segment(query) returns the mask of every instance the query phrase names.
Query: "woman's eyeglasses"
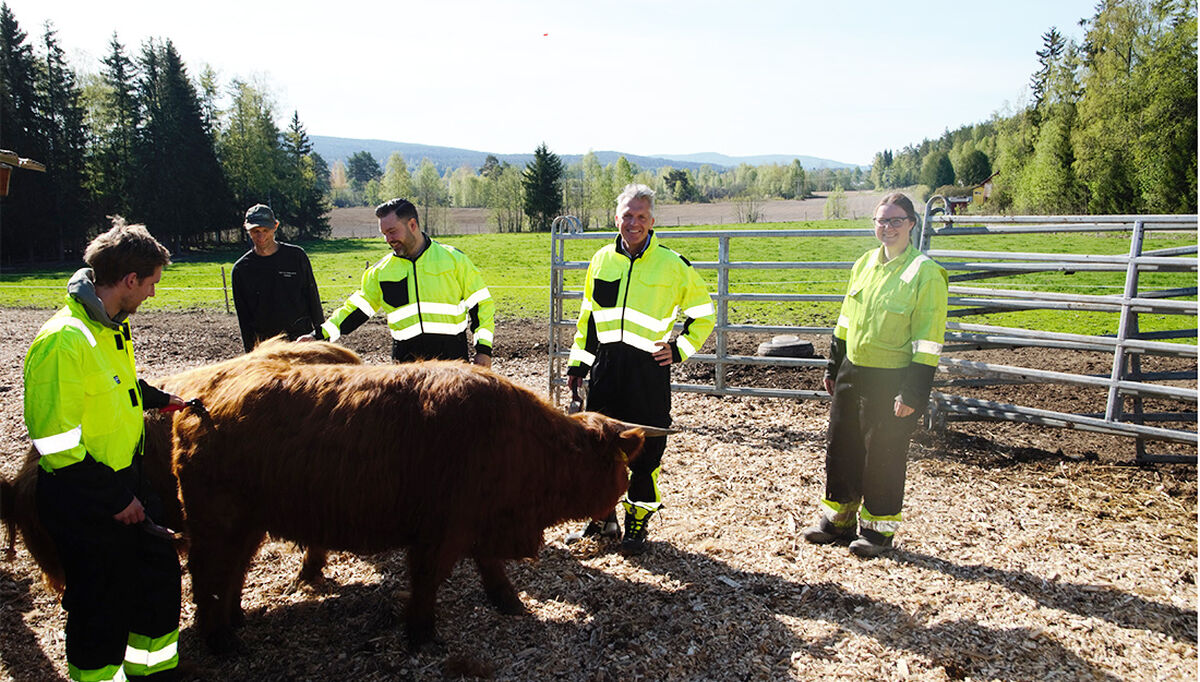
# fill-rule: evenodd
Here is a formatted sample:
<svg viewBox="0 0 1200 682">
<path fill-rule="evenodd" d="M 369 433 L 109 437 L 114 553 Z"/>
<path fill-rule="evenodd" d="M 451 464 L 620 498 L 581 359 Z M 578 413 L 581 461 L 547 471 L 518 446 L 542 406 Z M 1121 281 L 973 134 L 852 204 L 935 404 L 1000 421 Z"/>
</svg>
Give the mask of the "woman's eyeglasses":
<svg viewBox="0 0 1200 682">
<path fill-rule="evenodd" d="M 880 227 L 887 227 L 896 228 L 901 227 L 908 221 L 908 217 L 897 217 L 895 218 L 881 219 L 877 218 L 873 220 L 875 224 Z"/>
</svg>

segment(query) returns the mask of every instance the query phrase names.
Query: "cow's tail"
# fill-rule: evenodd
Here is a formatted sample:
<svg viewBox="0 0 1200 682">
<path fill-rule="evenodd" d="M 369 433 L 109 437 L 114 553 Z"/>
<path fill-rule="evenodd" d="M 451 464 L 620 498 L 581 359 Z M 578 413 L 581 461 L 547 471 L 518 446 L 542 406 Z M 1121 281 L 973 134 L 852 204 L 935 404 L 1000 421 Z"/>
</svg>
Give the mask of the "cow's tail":
<svg viewBox="0 0 1200 682">
<path fill-rule="evenodd" d="M 5 550 L 5 559 L 9 561 L 14 560 L 16 553 L 15 547 L 16 533 L 15 503 L 16 493 L 14 485 L 7 478 L 0 477 L 0 519 L 3 523 L 6 531 L 7 543 Z"/>
</svg>

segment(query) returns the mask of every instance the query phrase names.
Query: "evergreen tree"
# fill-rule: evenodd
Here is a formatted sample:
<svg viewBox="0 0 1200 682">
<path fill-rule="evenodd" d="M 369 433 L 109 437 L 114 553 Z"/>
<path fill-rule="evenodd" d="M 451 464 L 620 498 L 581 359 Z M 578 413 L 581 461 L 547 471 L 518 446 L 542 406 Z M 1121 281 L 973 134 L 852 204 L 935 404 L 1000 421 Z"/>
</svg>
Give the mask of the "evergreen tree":
<svg viewBox="0 0 1200 682">
<path fill-rule="evenodd" d="M 135 66 L 125 53 L 125 49 L 114 32 L 109 44 L 110 53 L 101 60 L 100 85 L 102 94 L 93 120 L 95 143 L 92 152 L 90 167 L 91 194 L 100 215 L 130 216 L 136 175 L 135 147 L 140 121 L 140 114 L 134 85 Z"/>
<path fill-rule="evenodd" d="M 986 154 L 979 150 L 974 150 L 965 155 L 960 165 L 959 177 L 964 185 L 973 186 L 983 182 L 991 175 L 991 164 Z"/>
<path fill-rule="evenodd" d="M 312 162 L 317 187 L 322 194 L 329 195 L 331 188 L 331 170 L 328 164 L 319 153 L 313 151 L 310 155 Z"/>
<path fill-rule="evenodd" d="M 921 166 L 920 183 L 932 188 L 955 184 L 955 171 L 947 153 L 939 151 L 925 156 Z"/>
<path fill-rule="evenodd" d="M 560 158 L 548 150 L 547 145 L 543 143 L 535 149 L 534 159 L 527 164 L 523 177 L 522 185 L 524 192 L 524 212 L 530 218 L 531 224 L 535 230 L 548 231 L 553 221 L 562 211 L 563 206 L 561 188 L 564 169 Z"/>
<path fill-rule="evenodd" d="M 1042 35 L 1043 41 L 1043 49 L 1036 52 L 1040 66 L 1039 70 L 1031 77 L 1030 85 L 1033 99 L 1032 107 L 1034 114 L 1040 114 L 1042 108 L 1046 101 L 1052 78 L 1065 48 L 1065 43 L 1062 35 L 1058 32 L 1056 26 Z M 1035 117 L 1035 125 L 1040 121 L 1040 117 Z"/>
<path fill-rule="evenodd" d="M 330 228 L 326 215 L 329 209 L 317 172 L 317 167 L 311 142 L 298 116 L 298 111 L 294 111 L 289 127 L 283 136 L 283 146 L 285 161 L 287 224 L 296 228 L 300 239 L 322 238 L 328 236 Z"/>
<path fill-rule="evenodd" d="M 203 120 L 199 98 L 172 43 L 168 40 L 161 45 L 151 40 L 144 45 L 140 59 L 137 94 L 140 108 L 145 112 L 136 152 L 140 174 L 136 186 L 133 219 L 146 223 L 151 232 L 175 245 L 198 243 L 208 234 L 214 234 L 238 224 L 237 217 L 243 209 L 234 201 Z"/>
<path fill-rule="evenodd" d="M 87 148 L 81 92 L 75 73 L 67 64 L 53 28 L 46 23 L 43 41 L 45 52 L 43 66 L 38 72 L 37 88 L 43 95 L 39 99 L 43 106 L 40 119 L 47 146 L 42 161 L 46 164 L 49 189 L 46 206 L 48 220 L 53 227 L 53 252 L 56 259 L 62 260 L 68 251 L 81 254 L 86 241 L 89 222 L 84 186 L 84 171 Z"/>
<path fill-rule="evenodd" d="M 351 189 L 360 192 L 368 181 L 379 178 L 383 175 L 378 162 L 369 152 L 362 150 L 351 155 L 346 162 L 346 170 Z"/>
<path fill-rule="evenodd" d="M 0 147 L 43 162 L 48 146 L 39 118 L 42 106 L 35 82 L 37 67 L 32 47 L 26 43 L 26 36 L 7 4 L 0 4 Z M 49 222 L 47 207 L 50 188 L 48 175 L 55 170 L 49 167 L 46 173 L 16 171 L 10 181 L 10 195 L 3 200 L 0 228 L 0 259 L 9 262 L 20 259 L 31 260 L 37 257 L 42 235 L 50 234 L 55 228 Z"/>
</svg>

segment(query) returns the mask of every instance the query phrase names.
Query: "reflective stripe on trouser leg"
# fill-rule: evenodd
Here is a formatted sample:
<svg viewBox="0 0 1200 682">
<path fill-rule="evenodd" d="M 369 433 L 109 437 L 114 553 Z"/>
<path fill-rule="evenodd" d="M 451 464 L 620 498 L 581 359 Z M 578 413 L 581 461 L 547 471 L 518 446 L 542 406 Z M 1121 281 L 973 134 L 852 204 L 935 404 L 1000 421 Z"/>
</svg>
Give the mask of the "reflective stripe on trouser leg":
<svg viewBox="0 0 1200 682">
<path fill-rule="evenodd" d="M 661 492 L 657 483 L 659 474 L 661 470 L 661 462 L 666 446 L 666 437 L 645 438 L 643 450 L 634 460 L 630 466 L 630 482 L 626 499 L 640 503 L 649 503 L 660 504 L 662 500 Z"/>
<path fill-rule="evenodd" d="M 827 499 L 822 499 L 820 504 L 822 519 L 838 529 L 844 529 L 854 526 L 861 501 L 856 500 L 851 502 L 842 503 Z"/>
<path fill-rule="evenodd" d="M 872 515 L 865 506 L 859 512 L 859 531 L 862 536 L 877 544 L 889 544 L 901 522 L 901 513 L 886 515 Z"/>
<path fill-rule="evenodd" d="M 179 630 L 175 630 L 161 637 L 153 638 L 134 633 L 130 633 L 125 655 L 125 668 L 130 676 L 144 676 L 170 669 L 175 668 L 178 662 L 177 646 Z"/>
</svg>

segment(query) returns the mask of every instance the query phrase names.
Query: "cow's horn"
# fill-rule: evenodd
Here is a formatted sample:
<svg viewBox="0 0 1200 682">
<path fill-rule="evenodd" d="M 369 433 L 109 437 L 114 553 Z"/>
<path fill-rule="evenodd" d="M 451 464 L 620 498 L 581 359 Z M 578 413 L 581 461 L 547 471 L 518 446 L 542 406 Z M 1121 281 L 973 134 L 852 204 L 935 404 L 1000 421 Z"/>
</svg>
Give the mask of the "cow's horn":
<svg viewBox="0 0 1200 682">
<path fill-rule="evenodd" d="M 673 434 L 679 433 L 679 430 L 675 429 L 645 425 L 622 421 L 621 424 L 627 429 L 641 429 L 646 437 L 662 437 Z"/>
</svg>

